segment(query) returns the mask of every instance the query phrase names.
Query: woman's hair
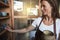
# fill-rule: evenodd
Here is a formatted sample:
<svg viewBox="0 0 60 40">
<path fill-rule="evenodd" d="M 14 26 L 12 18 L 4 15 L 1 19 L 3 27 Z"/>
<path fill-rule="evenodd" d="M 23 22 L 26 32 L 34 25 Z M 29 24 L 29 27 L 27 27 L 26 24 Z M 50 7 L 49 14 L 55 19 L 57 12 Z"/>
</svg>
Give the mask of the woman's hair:
<svg viewBox="0 0 60 40">
<path fill-rule="evenodd" d="M 41 3 L 43 1 L 47 1 L 52 7 L 52 12 L 51 16 L 55 18 L 59 18 L 59 6 L 57 0 L 41 0 Z"/>
</svg>

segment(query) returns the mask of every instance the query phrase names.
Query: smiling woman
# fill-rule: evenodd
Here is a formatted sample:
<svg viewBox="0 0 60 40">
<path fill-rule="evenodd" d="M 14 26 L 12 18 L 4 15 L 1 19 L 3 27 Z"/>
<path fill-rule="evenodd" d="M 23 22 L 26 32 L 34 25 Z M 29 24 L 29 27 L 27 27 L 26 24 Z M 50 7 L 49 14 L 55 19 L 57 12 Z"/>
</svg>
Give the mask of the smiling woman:
<svg viewBox="0 0 60 40">
<path fill-rule="evenodd" d="M 23 27 L 23 24 L 22 23 L 25 23 L 26 24 L 27 23 L 27 20 L 28 18 L 25 18 L 26 19 L 26 21 L 22 20 L 22 18 L 16 19 L 16 21 L 14 22 L 16 26 L 17 25 L 17 26 L 14 27 L 17 27 L 18 29 L 15 29 L 15 30 L 12 29 L 8 26 L 8 27 L 6 27 L 6 30 L 8 30 L 9 32 L 16 32 L 16 33 L 26 33 L 32 31 L 32 30 L 36 29 L 36 32 L 35 33 L 37 33 L 35 34 L 35 37 L 33 37 L 34 40 L 47 40 L 48 39 L 48 40 L 54 40 L 55 39 L 55 40 L 58 40 L 58 37 L 59 37 L 59 32 L 60 32 L 60 19 L 59 19 L 59 8 L 58 8 L 58 4 L 57 4 L 58 3 L 57 0 L 41 0 L 40 2 L 41 2 L 41 11 L 42 11 L 42 16 L 41 17 L 39 16 L 37 19 L 34 20 L 32 23 L 32 24 L 29 25 L 29 26 L 27 26 L 27 28 L 25 26 Z M 26 10 L 27 10 L 27 8 L 29 8 L 29 6 L 26 6 L 28 3 L 25 2 L 29 2 L 29 0 L 26 1 L 26 0 L 23 1 L 24 2 L 24 12 L 23 12 L 25 14 L 28 12 Z M 34 6 L 30 6 L 30 8 L 33 8 L 34 7 L 35 8 L 36 5 L 35 6 L 33 5 L 33 2 L 34 4 L 38 4 L 39 1 L 38 2 L 36 2 L 37 0 L 36 1 L 35 0 L 33 1 L 33 0 L 30 0 L 32 3 L 29 4 Z M 20 35 L 20 36 L 18 35 L 17 37 L 18 39 L 25 40 L 25 39 L 22 39 L 22 38 L 25 38 L 26 36 L 22 36 Z M 49 33 L 49 35 L 45 35 Z M 22 27 L 22 29 L 19 28 Z M 46 38 L 46 36 L 48 37 Z M 31 9 L 34 10 L 34 9 Z M 34 13 L 35 11 L 33 12 Z M 16 23 L 16 22 L 18 22 Z M 50 38 L 50 37 L 52 37 Z M 36 2 L 36 3 L 35 2 Z M 31 11 L 32 12 L 32 11 Z M 23 34 L 22 34 L 23 35 Z M 18 37 L 19 36 L 19 37 Z M 49 37 L 49 38 L 48 38 Z M 42 38 L 42 39 L 41 39 Z M 52 39 L 51 39 L 52 38 Z"/>
</svg>

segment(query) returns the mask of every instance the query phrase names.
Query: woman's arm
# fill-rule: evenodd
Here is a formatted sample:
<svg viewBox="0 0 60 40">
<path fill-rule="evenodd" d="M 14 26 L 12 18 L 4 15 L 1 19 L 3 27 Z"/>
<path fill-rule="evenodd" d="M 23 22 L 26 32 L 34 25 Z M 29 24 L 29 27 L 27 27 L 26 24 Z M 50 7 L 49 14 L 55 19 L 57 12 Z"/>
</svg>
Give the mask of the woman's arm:
<svg viewBox="0 0 60 40">
<path fill-rule="evenodd" d="M 29 27 L 21 29 L 17 30 L 19 29 L 15 30 L 10 29 L 12 28 L 7 27 L 6 30 L 10 31 L 11 32 L 21 33 L 25 33 L 30 31 L 36 28 L 31 25 Z"/>
</svg>

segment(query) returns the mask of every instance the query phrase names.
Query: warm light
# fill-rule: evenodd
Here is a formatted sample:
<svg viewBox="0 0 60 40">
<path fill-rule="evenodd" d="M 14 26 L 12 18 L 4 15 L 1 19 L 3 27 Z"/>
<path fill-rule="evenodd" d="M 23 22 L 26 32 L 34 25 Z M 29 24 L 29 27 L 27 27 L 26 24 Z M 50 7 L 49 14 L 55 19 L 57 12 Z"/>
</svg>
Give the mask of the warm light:
<svg viewBox="0 0 60 40">
<path fill-rule="evenodd" d="M 14 1 L 14 10 L 19 12 L 22 11 L 23 11 L 23 2 L 18 1 Z"/>
<path fill-rule="evenodd" d="M 27 8 L 27 11 L 28 15 L 36 15 L 37 17 L 38 13 L 38 10 L 35 8 Z"/>
<path fill-rule="evenodd" d="M 39 6 L 37 5 L 34 6 L 38 9 L 39 9 Z"/>
</svg>

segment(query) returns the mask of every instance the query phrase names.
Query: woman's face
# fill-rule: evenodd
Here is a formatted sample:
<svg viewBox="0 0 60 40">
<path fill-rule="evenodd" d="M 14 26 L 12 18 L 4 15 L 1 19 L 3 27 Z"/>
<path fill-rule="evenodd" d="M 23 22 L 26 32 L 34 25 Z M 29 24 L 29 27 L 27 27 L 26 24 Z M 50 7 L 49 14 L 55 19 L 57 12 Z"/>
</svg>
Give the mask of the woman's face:
<svg viewBox="0 0 60 40">
<path fill-rule="evenodd" d="M 51 16 L 51 12 L 52 8 L 50 4 L 46 1 L 42 1 L 41 6 L 42 11 L 43 15 L 46 15 Z"/>
</svg>

